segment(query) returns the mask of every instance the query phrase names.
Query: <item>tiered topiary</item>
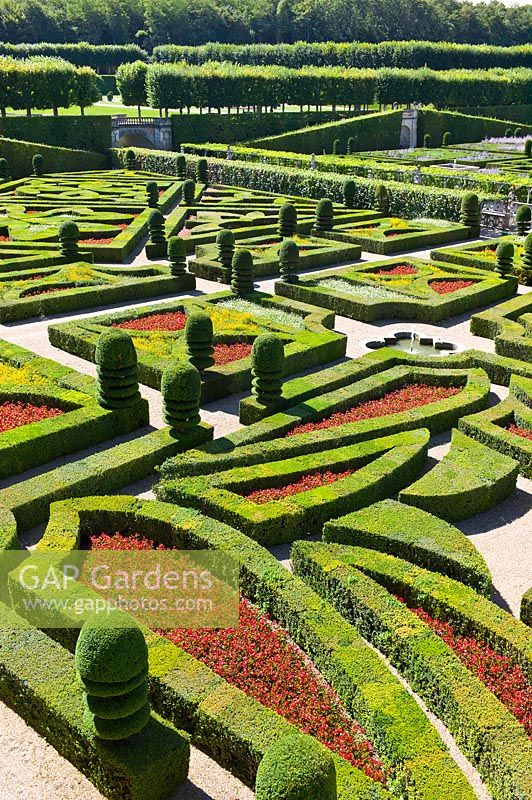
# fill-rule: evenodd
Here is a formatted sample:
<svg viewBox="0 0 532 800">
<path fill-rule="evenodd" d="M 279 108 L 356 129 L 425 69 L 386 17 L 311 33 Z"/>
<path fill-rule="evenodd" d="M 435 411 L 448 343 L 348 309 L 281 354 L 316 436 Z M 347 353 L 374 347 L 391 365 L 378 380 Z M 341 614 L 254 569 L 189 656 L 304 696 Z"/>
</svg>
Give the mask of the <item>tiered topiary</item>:
<svg viewBox="0 0 532 800">
<path fill-rule="evenodd" d="M 278 219 L 278 233 L 281 238 L 289 238 L 295 235 L 297 231 L 297 211 L 295 206 L 291 203 L 284 203 L 279 210 Z"/>
<path fill-rule="evenodd" d="M 388 190 L 384 184 L 377 184 L 375 191 L 375 198 L 377 207 L 380 212 L 386 215 L 390 212 L 390 199 Z"/>
<path fill-rule="evenodd" d="M 196 169 L 196 179 L 197 183 L 208 185 L 208 162 L 206 158 L 199 158 L 197 162 Z"/>
<path fill-rule="evenodd" d="M 471 227 L 473 235 L 478 235 L 480 228 L 480 207 L 478 195 L 474 193 L 466 193 L 463 197 L 461 205 L 460 222 L 464 225 Z"/>
<path fill-rule="evenodd" d="M 137 354 L 131 336 L 124 330 L 112 328 L 101 333 L 96 346 L 95 359 L 97 374 L 97 395 L 99 404 L 105 408 L 113 409 L 125 407 L 136 403 L 140 398 L 138 379 L 138 371 Z"/>
<path fill-rule="evenodd" d="M 214 351 L 213 345 L 214 337 L 212 320 L 209 315 L 202 311 L 198 311 L 190 314 L 187 320 L 185 328 L 185 336 L 186 348 L 190 363 L 201 372 L 214 364 L 214 359 L 212 355 Z"/>
<path fill-rule="evenodd" d="M 426 149 L 430 148 L 431 142 L 431 136 L 429 133 L 425 133 L 423 139 L 423 147 Z"/>
<path fill-rule="evenodd" d="M 279 249 L 279 270 L 282 281 L 286 283 L 298 283 L 298 277 L 297 273 L 299 260 L 299 249 L 295 241 L 291 239 L 286 239 L 281 245 Z"/>
<path fill-rule="evenodd" d="M 347 155 L 352 155 L 356 150 L 356 142 L 355 138 L 351 136 L 352 137 L 348 137 L 347 142 L 346 151 Z"/>
<path fill-rule="evenodd" d="M 268 405 L 278 399 L 282 394 L 282 380 L 284 372 L 284 346 L 282 341 L 276 334 L 261 334 L 255 339 L 252 350 L 251 357 L 252 392 L 256 397 L 258 402 L 264 405 Z"/>
<path fill-rule="evenodd" d="M 338 139 L 334 139 L 332 147 L 332 154 L 334 155 L 338 155 L 340 151 L 340 139 L 336 138 Z"/>
<path fill-rule="evenodd" d="M 513 272 L 514 245 L 508 241 L 506 242 L 500 242 L 496 249 L 496 265 L 494 269 L 494 272 L 502 277 L 505 277 Z"/>
<path fill-rule="evenodd" d="M 32 159 L 32 163 L 33 175 L 38 176 L 42 176 L 44 173 L 44 158 L 42 154 L 36 153 Z"/>
<path fill-rule="evenodd" d="M 126 153 L 126 163 L 127 169 L 131 171 L 135 169 L 135 166 L 136 158 L 134 150 L 130 149 L 128 149 Z"/>
<path fill-rule="evenodd" d="M 334 211 L 332 201 L 328 198 L 322 198 L 317 203 L 315 215 L 315 221 L 313 229 L 313 232 L 318 235 L 323 232 L 327 232 L 332 230 L 334 222 Z"/>
<path fill-rule="evenodd" d="M 524 252 L 522 258 L 521 267 L 519 271 L 519 279 L 524 285 L 531 286 L 532 284 L 532 233 L 529 233 L 524 240 Z"/>
<path fill-rule="evenodd" d="M 184 181 L 182 189 L 183 193 L 183 201 L 184 205 L 190 206 L 194 204 L 195 196 L 195 190 L 196 186 L 195 181 L 191 179 L 188 179 Z"/>
<path fill-rule="evenodd" d="M 186 245 L 184 239 L 178 236 L 173 236 L 168 239 L 167 248 L 168 259 L 170 263 L 170 270 L 172 275 L 176 277 L 180 277 L 186 274 L 186 269 L 187 265 L 186 258 Z"/>
<path fill-rule="evenodd" d="M 443 134 L 442 139 L 442 147 L 448 147 L 451 143 L 451 132 L 446 130 Z"/>
<path fill-rule="evenodd" d="M 151 259 L 163 258 L 167 256 L 167 243 L 165 229 L 165 220 L 163 214 L 157 209 L 153 209 L 148 218 L 149 241 L 146 245 L 146 256 Z"/>
<path fill-rule="evenodd" d="M 176 155 L 176 175 L 179 180 L 185 180 L 186 176 L 186 157 L 182 154 Z"/>
<path fill-rule="evenodd" d="M 518 235 L 524 236 L 530 231 L 532 216 L 532 211 L 529 205 L 522 205 L 518 207 L 516 214 L 516 228 Z"/>
<path fill-rule="evenodd" d="M 80 235 L 78 225 L 72 221 L 65 221 L 59 227 L 58 234 L 60 245 L 60 252 L 62 256 L 70 261 L 77 261 L 79 258 L 79 250 L 78 243 Z"/>
<path fill-rule="evenodd" d="M 348 208 L 354 208 L 355 204 L 356 184 L 352 179 L 349 179 L 344 182 L 343 189 L 343 197 L 344 205 Z"/>
<path fill-rule="evenodd" d="M 158 209 L 159 190 L 156 181 L 148 181 L 146 185 L 146 190 L 147 204 L 149 208 Z"/>
<path fill-rule="evenodd" d="M 201 378 L 198 369 L 191 363 L 178 363 L 168 367 L 163 373 L 161 383 L 161 390 L 163 401 L 163 413 L 166 424 L 177 432 L 187 431 L 197 426 L 201 420 L 199 412 L 201 392 Z"/>
<path fill-rule="evenodd" d="M 148 650 L 143 634 L 132 618 L 119 611 L 114 611 L 109 614 L 96 615 L 85 622 L 78 638 L 75 651 L 75 665 L 81 685 L 85 693 L 84 721 L 96 737 L 106 740 L 123 740 L 141 732 L 149 721 L 151 712 L 148 697 Z"/>
<path fill-rule="evenodd" d="M 6 158 L 0 158 L 0 182 L 10 181 L 9 165 Z"/>
<path fill-rule="evenodd" d="M 256 800 L 337 800 L 337 783 L 335 765 L 332 755 L 310 735 L 296 733 L 284 736 L 268 748 L 257 770 L 255 789 Z"/>
<path fill-rule="evenodd" d="M 234 254 L 231 267 L 231 291 L 238 296 L 242 296 L 253 293 L 254 289 L 254 281 L 253 258 L 251 252 L 246 249 L 237 249 Z"/>
<path fill-rule="evenodd" d="M 525 142 L 524 150 L 524 154 L 526 158 L 532 158 L 532 139 L 527 139 Z"/>
<path fill-rule="evenodd" d="M 231 277 L 231 267 L 235 249 L 235 237 L 232 231 L 228 229 L 222 229 L 217 233 L 216 242 L 218 253 L 218 257 L 217 259 L 227 271 L 227 276 L 226 281 L 230 283 Z"/>
</svg>

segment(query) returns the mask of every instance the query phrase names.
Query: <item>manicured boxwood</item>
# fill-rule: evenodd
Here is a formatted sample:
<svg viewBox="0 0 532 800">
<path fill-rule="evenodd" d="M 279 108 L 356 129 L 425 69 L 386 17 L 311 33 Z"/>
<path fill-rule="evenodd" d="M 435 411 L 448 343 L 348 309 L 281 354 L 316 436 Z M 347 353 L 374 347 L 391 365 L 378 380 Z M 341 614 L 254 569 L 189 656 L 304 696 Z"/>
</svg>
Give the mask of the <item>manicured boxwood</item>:
<svg viewBox="0 0 532 800">
<path fill-rule="evenodd" d="M 62 147 L 57 147 L 20 140 L 1 136 L 0 141 L 0 156 L 7 159 L 10 165 L 12 176 L 16 178 L 24 177 L 32 174 L 32 158 L 37 153 L 42 153 L 46 159 L 47 169 L 51 172 L 68 172 L 77 171 L 81 169 L 92 170 L 105 168 L 108 163 L 108 157 L 100 153 Z"/>
<path fill-rule="evenodd" d="M 55 245 L 37 245 L 33 247 L 23 249 L 14 245 L 1 243 L 0 248 L 0 273 L 8 272 L 23 272 L 39 268 L 43 268 L 63 265 L 67 263 L 71 263 L 69 259 L 62 256 Z M 75 260 L 79 262 L 93 263 L 94 255 L 84 250 L 79 251 Z"/>
<path fill-rule="evenodd" d="M 531 744 L 524 729 L 495 696 L 458 659 L 449 647 L 402 603 L 359 568 L 359 555 L 366 560 L 369 575 L 372 561 L 394 560 L 392 556 L 358 548 L 298 541 L 292 548 L 292 563 L 296 574 L 305 578 L 316 591 L 341 611 L 360 633 L 389 658 L 392 663 L 452 733 L 458 746 L 476 767 L 494 798 L 508 800 L 528 796 L 532 789 Z M 490 603 L 459 583 L 456 591 L 468 592 L 478 598 L 478 603 Z M 453 581 L 430 574 L 430 580 Z M 505 613 L 497 608 L 494 619 Z M 520 626 L 514 619 L 510 625 Z M 417 572 L 421 568 L 408 566 Z M 529 647 L 530 638 L 527 634 L 526 639 Z"/>
<path fill-rule="evenodd" d="M 517 286 L 516 278 L 501 279 L 483 271 L 426 262 L 411 257 L 397 258 L 385 261 L 327 271 L 301 277 L 297 284 L 275 283 L 275 289 L 277 293 L 292 300 L 307 302 L 329 309 L 342 316 L 367 322 L 372 322 L 381 319 L 412 319 L 432 324 L 464 313 L 476 307 L 501 300 L 515 293 Z M 432 289 L 430 284 L 442 281 L 473 281 L 471 285 L 449 293 L 441 294 Z M 416 272 L 402 277 L 401 284 L 397 283 L 397 275 L 385 275 L 389 270 L 405 266 Z"/>
<path fill-rule="evenodd" d="M 491 591 L 491 574 L 484 559 L 475 547 L 461 531 L 439 518 L 420 509 L 389 499 L 375 504 L 337 519 L 331 520 L 323 526 L 323 541 L 359 546 L 385 552 L 405 558 L 417 565 L 440 572 L 462 582 L 489 598 Z"/>
<path fill-rule="evenodd" d="M 521 621 L 531 627 L 532 627 L 532 587 L 528 591 L 524 593 L 521 600 L 520 613 L 520 617 Z"/>
<path fill-rule="evenodd" d="M 532 361 L 532 337 L 527 320 L 532 311 L 532 293 L 523 294 L 494 307 L 472 315 L 470 327 L 473 334 L 493 339 L 495 343 L 495 350 L 497 354 L 529 363 Z"/>
<path fill-rule="evenodd" d="M 384 217 L 375 221 L 336 225 L 332 231 L 323 233 L 323 237 L 338 241 L 359 244 L 364 251 L 372 252 L 384 255 L 470 238 L 470 229 L 466 226 L 453 223 L 443 223 L 438 220 L 421 220 Z"/>
<path fill-rule="evenodd" d="M 362 507 L 397 492 L 420 473 L 425 463 L 429 436 L 428 431 L 421 429 L 312 454 L 310 447 L 304 454 L 290 458 L 257 464 L 247 464 L 244 457 L 240 466 L 224 471 L 220 468 L 217 472 L 165 480 L 155 488 L 157 496 L 161 500 L 193 507 L 228 524 L 234 525 L 260 543 L 269 545 L 292 541 L 304 530 L 308 536 L 318 534 L 327 520 Z M 263 504 L 258 504 L 245 496 L 252 491 L 276 487 L 294 483 L 305 475 L 326 472 L 341 473 L 351 469 L 351 474 L 331 484 L 309 490 L 281 499 L 277 498 Z"/>
<path fill-rule="evenodd" d="M 478 269 L 493 271 L 496 265 L 496 249 L 499 244 L 508 242 L 514 245 L 514 266 L 519 265 L 522 253 L 522 240 L 514 235 L 485 240 L 479 243 L 466 244 L 450 247 L 439 248 L 431 252 L 431 259 L 436 261 L 461 265 Z"/>
<path fill-rule="evenodd" d="M 451 448 L 430 472 L 421 477 L 417 482 L 400 492 L 399 499 L 403 502 L 434 514 L 448 521 L 461 520 L 493 508 L 512 494 L 515 489 L 519 466 L 515 460 L 486 446 L 455 429 L 452 434 Z"/>
</svg>

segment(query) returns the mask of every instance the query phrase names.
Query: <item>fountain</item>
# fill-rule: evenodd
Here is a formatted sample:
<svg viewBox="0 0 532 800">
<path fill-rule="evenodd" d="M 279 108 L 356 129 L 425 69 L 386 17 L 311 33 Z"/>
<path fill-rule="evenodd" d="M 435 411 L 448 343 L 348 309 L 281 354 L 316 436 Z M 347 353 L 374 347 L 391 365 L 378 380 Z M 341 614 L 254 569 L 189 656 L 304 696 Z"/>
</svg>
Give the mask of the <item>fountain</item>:
<svg viewBox="0 0 532 800">
<path fill-rule="evenodd" d="M 442 339 L 435 337 L 423 335 L 413 330 L 411 331 L 398 331 L 390 335 L 377 340 L 371 340 L 364 343 L 367 349 L 374 350 L 386 347 L 391 347 L 410 354 L 434 357 L 441 356 L 445 356 L 458 351 L 457 345 Z"/>
</svg>

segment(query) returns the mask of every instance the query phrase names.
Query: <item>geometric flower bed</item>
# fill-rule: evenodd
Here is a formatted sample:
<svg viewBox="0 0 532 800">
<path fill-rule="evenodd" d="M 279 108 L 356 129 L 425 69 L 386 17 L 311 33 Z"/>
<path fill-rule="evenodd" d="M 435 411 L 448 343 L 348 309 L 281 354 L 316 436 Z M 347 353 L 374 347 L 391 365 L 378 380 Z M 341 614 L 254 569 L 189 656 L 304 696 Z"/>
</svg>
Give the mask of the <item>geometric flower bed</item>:
<svg viewBox="0 0 532 800">
<path fill-rule="evenodd" d="M 359 244 L 364 251 L 374 252 L 384 255 L 428 246 L 470 238 L 470 227 L 440 220 L 418 219 L 408 220 L 400 218 L 385 217 L 368 223 L 364 222 L 335 225 L 333 230 L 325 234 L 325 238 L 329 238 L 334 240 Z"/>
<path fill-rule="evenodd" d="M 476 243 L 438 249 L 431 252 L 431 259 L 437 261 L 492 271 L 496 265 L 496 249 L 499 244 L 508 242 L 514 245 L 514 263 L 519 266 L 524 249 L 522 237 L 511 235 Z"/>
<path fill-rule="evenodd" d="M 278 281 L 275 285 L 276 292 L 283 296 L 328 308 L 343 316 L 368 322 L 380 319 L 414 319 L 422 322 L 433 323 L 461 314 L 473 308 L 503 299 L 514 294 L 518 285 L 515 278 L 503 279 L 480 270 L 449 266 L 433 262 L 426 262 L 408 257 L 343 268 L 301 277 L 297 285 Z"/>
<path fill-rule="evenodd" d="M 50 326 L 49 337 L 53 345 L 89 360 L 93 360 L 97 338 L 101 332 L 113 325 L 130 331 L 138 354 L 140 381 L 145 384 L 158 389 L 163 370 L 177 359 L 187 359 L 184 325 L 189 314 L 199 310 L 207 312 L 213 321 L 216 364 L 203 372 L 203 400 L 207 402 L 247 388 L 250 384 L 250 346 L 259 333 L 276 332 L 285 344 L 285 374 L 297 372 L 313 364 L 319 364 L 338 359 L 345 354 L 345 337 L 328 329 L 332 324 L 332 315 L 301 304 L 289 304 L 283 299 L 256 292 L 243 300 L 237 299 L 228 291 L 205 297 L 186 299 Z"/>
<path fill-rule="evenodd" d="M 473 334 L 495 340 L 495 350 L 498 354 L 530 363 L 532 359 L 532 328 L 530 320 L 532 312 L 532 293 L 527 293 L 514 298 L 497 306 L 475 314 L 471 318 L 470 328 Z"/>
</svg>

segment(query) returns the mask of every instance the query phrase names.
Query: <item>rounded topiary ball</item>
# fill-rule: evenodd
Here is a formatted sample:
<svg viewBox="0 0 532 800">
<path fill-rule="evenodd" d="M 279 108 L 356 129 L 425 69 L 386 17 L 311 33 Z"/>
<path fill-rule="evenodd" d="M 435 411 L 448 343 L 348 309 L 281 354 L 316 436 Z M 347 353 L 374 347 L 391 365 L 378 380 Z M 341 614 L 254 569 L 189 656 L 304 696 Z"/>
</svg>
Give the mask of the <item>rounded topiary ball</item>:
<svg viewBox="0 0 532 800">
<path fill-rule="evenodd" d="M 276 334 L 262 334 L 255 339 L 252 350 L 251 358 L 252 368 L 257 370 L 262 373 L 275 373 L 282 372 L 284 365 L 284 346 L 282 341 Z"/>
<path fill-rule="evenodd" d="M 254 290 L 254 278 L 253 257 L 251 252 L 247 249 L 239 249 L 234 251 L 231 267 L 231 291 L 238 296 L 242 296 L 248 294 L 252 294 Z"/>
<path fill-rule="evenodd" d="M 516 223 L 516 227 L 518 235 L 524 236 L 530 229 L 532 217 L 532 210 L 529 206 L 525 205 L 520 205 L 517 210 L 515 219 Z"/>
<path fill-rule="evenodd" d="M 173 236 L 168 239 L 167 248 L 167 256 L 170 263 L 171 274 L 178 278 L 186 273 L 186 245 L 184 239 L 178 236 Z"/>
<path fill-rule="evenodd" d="M 334 218 L 334 210 L 332 202 L 329 198 L 322 198 L 317 202 L 314 229 L 318 234 L 332 230 Z"/>
<path fill-rule="evenodd" d="M 297 230 L 297 211 L 295 205 L 291 203 L 286 203 L 279 209 L 278 222 L 278 231 L 280 237 L 287 238 L 293 236 Z"/>
<path fill-rule="evenodd" d="M 290 734 L 281 738 L 268 749 L 258 767 L 255 788 L 255 800 L 337 800 L 336 771 L 332 755 L 311 736 L 303 734 Z"/>
<path fill-rule="evenodd" d="M 480 205 L 478 195 L 469 191 L 463 196 L 461 206 L 460 220 L 462 224 L 476 229 L 480 229 Z"/>
<path fill-rule="evenodd" d="M 512 272 L 514 253 L 514 246 L 512 242 L 508 241 L 503 241 L 498 244 L 496 250 L 496 265 L 494 269 L 495 273 L 504 277 Z"/>
<path fill-rule="evenodd" d="M 159 196 L 159 192 L 158 185 L 155 181 L 151 180 L 146 183 L 146 192 L 148 204 L 148 207 L 153 208 L 157 208 Z"/>
<path fill-rule="evenodd" d="M 96 346 L 95 357 L 95 362 L 97 366 L 103 367 L 107 370 L 119 370 L 128 369 L 137 364 L 137 354 L 131 337 L 126 331 L 116 328 L 109 328 L 101 333 Z"/>
<path fill-rule="evenodd" d="M 77 241 L 79 238 L 79 234 L 80 234 L 78 225 L 72 221 L 65 221 L 60 224 L 58 230 L 59 238 L 67 240 L 68 239 Z"/>
<path fill-rule="evenodd" d="M 81 629 L 76 646 L 75 655 L 75 665 L 81 679 L 87 679 L 94 682 L 116 683 L 128 681 L 144 671 L 148 663 L 148 649 L 142 631 L 134 623 L 131 617 L 119 611 L 115 611 L 108 615 L 96 615 L 88 619 Z"/>
<path fill-rule="evenodd" d="M 177 363 L 170 366 L 163 372 L 161 384 L 161 391 L 163 399 L 164 419 L 167 425 L 179 431 L 187 430 L 199 424 L 200 420 L 199 412 L 201 393 L 201 377 L 197 368 L 192 363 Z"/>
<path fill-rule="evenodd" d="M 185 328 L 185 335 L 186 347 L 190 362 L 195 367 L 201 371 L 213 365 L 215 359 L 212 357 L 214 336 L 212 319 L 208 314 L 202 311 L 198 311 L 190 314 L 187 320 Z"/>
<path fill-rule="evenodd" d="M 231 265 L 235 250 L 235 237 L 233 232 L 229 229 L 221 228 L 216 237 L 216 241 L 218 260 L 227 271 L 226 275 L 220 278 L 221 282 L 225 278 L 225 283 L 230 283 L 231 279 Z"/>
</svg>

